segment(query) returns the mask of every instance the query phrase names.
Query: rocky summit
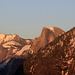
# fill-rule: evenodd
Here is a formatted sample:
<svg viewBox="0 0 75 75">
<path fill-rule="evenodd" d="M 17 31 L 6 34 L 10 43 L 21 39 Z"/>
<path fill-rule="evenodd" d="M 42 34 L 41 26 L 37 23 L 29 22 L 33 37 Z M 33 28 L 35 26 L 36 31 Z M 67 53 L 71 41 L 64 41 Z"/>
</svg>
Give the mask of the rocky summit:
<svg viewBox="0 0 75 75">
<path fill-rule="evenodd" d="M 49 43 L 53 41 L 54 39 L 60 35 L 64 34 L 66 32 L 61 29 L 57 27 L 43 27 L 41 35 L 33 40 L 33 43 L 31 48 L 34 52 L 35 53 L 42 47 L 44 47 Z"/>
<path fill-rule="evenodd" d="M 24 75 L 75 75 L 75 27 L 73 28 L 67 32 L 59 36 L 53 41 L 45 46 L 44 48 L 40 48 L 37 53 L 34 53 L 28 60 L 24 62 Z"/>
</svg>

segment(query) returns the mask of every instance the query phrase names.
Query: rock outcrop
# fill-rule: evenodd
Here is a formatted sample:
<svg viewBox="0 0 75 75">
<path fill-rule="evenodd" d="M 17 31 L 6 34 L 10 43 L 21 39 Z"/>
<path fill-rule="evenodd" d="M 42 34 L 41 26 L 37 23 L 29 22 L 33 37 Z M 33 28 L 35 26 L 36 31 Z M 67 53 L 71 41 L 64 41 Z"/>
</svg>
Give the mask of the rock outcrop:
<svg viewBox="0 0 75 75">
<path fill-rule="evenodd" d="M 61 29 L 56 27 L 43 27 L 43 29 L 41 35 L 33 40 L 33 43 L 31 48 L 34 52 L 35 54 L 41 47 L 45 47 L 48 43 L 52 42 L 55 38 L 64 33 L 66 32 Z"/>
<path fill-rule="evenodd" d="M 43 48 L 39 49 L 37 53 L 33 54 L 28 60 L 24 62 L 24 71 L 25 75 L 75 75 L 75 26 L 74 28 L 58 37 L 52 42 L 47 45 Z"/>
<path fill-rule="evenodd" d="M 7 54 L 6 57 L 3 59 L 2 58 L 0 60 L 5 60 L 5 58 L 10 58 L 14 56 L 17 56 L 18 57 L 18 53 L 20 53 L 20 55 L 19 56 L 22 55 L 22 52 L 23 52 L 23 54 L 28 52 L 28 51 L 26 52 L 26 49 L 23 49 L 23 51 L 22 51 L 22 49 L 26 45 L 30 46 L 28 47 L 29 49 L 27 49 L 27 50 L 30 50 L 30 48 L 32 43 L 32 40 L 31 39 L 24 39 L 19 37 L 17 34 L 11 35 L 10 33 L 9 35 L 4 34 L 0 33 L 0 44 L 3 46 L 0 48 L 3 53 L 4 50 L 2 51 L 3 48 L 7 49 L 5 51 L 7 50 Z M 5 55 L 4 53 L 0 55 Z M 25 47 L 25 48 L 27 48 Z M 0 62 L 1 62 L 1 61 Z"/>
<path fill-rule="evenodd" d="M 0 32 L 0 45 L 1 43 L 0 48 L 0 75 L 14 75 L 18 67 L 22 64 L 23 64 L 23 61 L 27 59 L 28 56 L 32 54 L 31 47 L 32 41 L 34 40 L 30 39 L 26 39 L 20 38 L 18 35 L 14 34 L 15 35 L 8 34 L 10 35 L 2 34 Z"/>
</svg>

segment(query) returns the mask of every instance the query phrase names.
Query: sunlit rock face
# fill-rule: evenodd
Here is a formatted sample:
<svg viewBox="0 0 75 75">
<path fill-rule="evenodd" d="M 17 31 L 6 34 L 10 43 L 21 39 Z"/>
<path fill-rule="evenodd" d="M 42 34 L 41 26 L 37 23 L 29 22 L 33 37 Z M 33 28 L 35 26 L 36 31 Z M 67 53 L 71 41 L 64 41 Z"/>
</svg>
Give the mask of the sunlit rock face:
<svg viewBox="0 0 75 75">
<path fill-rule="evenodd" d="M 29 55 L 30 55 L 34 52 L 31 50 L 31 46 L 33 41 L 32 39 L 24 39 L 20 37 L 16 34 L 12 35 L 10 34 L 8 35 L 0 33 L 0 45 L 1 43 L 0 48 L 0 75 L 14 75 L 18 67 L 22 64 L 23 64 L 23 61 L 27 59 Z"/>
<path fill-rule="evenodd" d="M 19 36 L 15 34 L 13 35 L 9 34 L 9 36 L 8 34 L 4 40 L 4 42 L 11 41 L 12 40 L 20 42 L 18 41 L 20 41 L 20 37 Z"/>
<path fill-rule="evenodd" d="M 24 62 L 24 71 L 25 75 L 29 75 L 27 74 L 32 75 L 75 75 L 75 27 L 69 31 L 58 37 L 52 42 L 47 45 L 43 48 L 39 49 L 37 53 L 32 55 L 28 60 Z"/>
<path fill-rule="evenodd" d="M 0 33 L 0 44 L 3 43 L 6 36 L 5 34 Z"/>
<path fill-rule="evenodd" d="M 6 59 L 7 51 L 8 53 L 7 49 L 5 49 L 0 43 L 0 63 L 5 57 Z"/>
<path fill-rule="evenodd" d="M 0 33 L 0 43 L 4 43 L 8 41 L 15 40 L 16 41 L 20 41 L 20 37 L 17 35 L 16 34 L 12 35 L 10 34 L 8 35 Z"/>
<path fill-rule="evenodd" d="M 11 59 L 13 57 L 28 56 L 27 55 L 27 54 L 32 53 L 31 48 L 30 49 L 32 42 L 32 40 L 30 39 L 24 39 L 20 37 L 16 34 L 12 35 L 10 34 L 8 35 L 0 33 L 0 42 L 1 46 L 0 49 L 1 55 L 0 53 L 1 57 L 0 55 L 1 60 L 0 58 L 1 61 L 0 62 L 4 61 L 6 58 L 6 60 L 10 58 Z M 6 55 L 5 57 L 3 56 Z M 7 52 L 7 56 L 6 54 Z M 24 55 L 25 53 L 26 55 Z M 24 49 L 24 47 L 25 47 L 25 48 Z"/>
<path fill-rule="evenodd" d="M 32 47 L 31 47 L 35 54 L 41 47 L 46 47 L 44 46 L 51 42 L 57 37 L 64 33 L 65 33 L 62 29 L 55 27 L 43 27 L 43 29 L 41 35 L 33 40 L 33 42 Z"/>
</svg>

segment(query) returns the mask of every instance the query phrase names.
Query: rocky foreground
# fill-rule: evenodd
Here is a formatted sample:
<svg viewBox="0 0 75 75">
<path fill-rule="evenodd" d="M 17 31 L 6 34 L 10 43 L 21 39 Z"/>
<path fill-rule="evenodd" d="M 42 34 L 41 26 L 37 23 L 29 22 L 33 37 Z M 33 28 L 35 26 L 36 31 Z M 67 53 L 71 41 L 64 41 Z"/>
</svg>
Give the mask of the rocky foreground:
<svg viewBox="0 0 75 75">
<path fill-rule="evenodd" d="M 75 75 L 75 26 L 74 28 L 67 32 L 63 34 L 58 37 L 53 41 L 47 45 L 43 48 L 39 49 L 37 53 L 32 55 L 28 60 L 24 62 L 24 74 L 27 75 Z"/>
</svg>

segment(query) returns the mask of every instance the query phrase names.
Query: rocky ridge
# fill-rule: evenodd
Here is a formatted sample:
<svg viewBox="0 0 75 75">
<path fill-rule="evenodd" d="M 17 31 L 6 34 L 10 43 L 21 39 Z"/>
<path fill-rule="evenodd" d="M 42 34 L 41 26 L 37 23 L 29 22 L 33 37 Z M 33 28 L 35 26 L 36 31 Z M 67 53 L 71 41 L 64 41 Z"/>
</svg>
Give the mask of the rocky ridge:
<svg viewBox="0 0 75 75">
<path fill-rule="evenodd" d="M 24 74 L 27 75 L 74 75 L 75 73 L 75 26 L 74 28 L 58 37 L 52 42 L 47 45 L 43 48 L 42 48 L 36 53 L 31 56 L 29 60 L 28 58 L 28 60 L 24 62 Z"/>
<path fill-rule="evenodd" d="M 9 35 L 4 34 L 0 33 L 0 43 L 2 47 L 2 53 L 4 51 L 4 49 L 7 51 L 7 53 L 4 53 L 5 56 L 4 58 L 2 58 L 3 60 L 8 59 L 8 57 L 11 58 L 12 56 L 18 56 L 19 55 L 19 56 L 22 55 L 22 52 L 23 52 L 24 55 L 24 52 L 23 51 L 25 51 L 26 52 L 26 49 L 24 49 L 23 47 L 27 46 L 26 47 L 29 46 L 29 48 L 27 48 L 28 51 L 29 50 L 32 43 L 32 40 L 31 39 L 23 39 L 19 37 L 18 35 L 14 34 L 14 35 L 9 34 Z M 1 58 L 3 54 L 2 55 L 0 55 Z M 2 60 L 0 59 L 0 63 Z M 18 53 L 20 53 L 20 55 Z M 3 48 L 5 48 L 3 49 Z M 22 51 L 22 50 L 24 50 Z M 1 48 L 0 48 L 1 49 Z M 0 51 L 1 51 L 1 50 Z M 20 52 L 21 52 L 21 53 Z"/>
<path fill-rule="evenodd" d="M 10 35 L 2 34 L 0 32 L 0 75 L 13 75 L 16 71 L 17 67 L 22 64 L 23 64 L 23 61 L 26 60 L 29 55 L 31 55 L 32 51 L 31 50 L 31 45 L 33 40 L 29 39 L 25 39 L 21 38 L 17 35 L 15 33 L 14 35 L 8 34 Z"/>
<path fill-rule="evenodd" d="M 43 29 L 41 35 L 37 38 L 36 38 L 33 40 L 29 39 L 25 39 L 21 38 L 17 35 L 16 34 L 12 35 L 11 34 L 7 35 L 3 34 L 0 33 L 0 45 L 1 43 L 0 48 L 1 48 L 0 53 L 1 54 L 3 55 L 0 55 L 1 59 L 0 60 L 1 63 L 0 68 L 0 75 L 2 75 L 4 74 L 2 73 L 6 73 L 3 75 L 17 75 L 17 71 L 16 71 L 18 68 L 18 75 L 20 71 L 21 72 L 20 68 L 17 67 L 21 66 L 22 67 L 21 69 L 23 70 L 23 62 L 25 59 L 24 66 L 24 71 L 25 75 L 57 75 L 55 74 L 60 75 L 70 75 L 69 73 L 73 71 L 74 69 L 74 67 L 70 67 L 75 65 L 74 62 L 75 62 L 73 57 L 72 59 L 68 58 L 72 55 L 71 52 L 74 53 L 71 51 L 75 51 L 73 50 L 68 52 L 67 51 L 67 50 L 66 51 L 67 53 L 64 52 L 66 48 L 67 49 L 69 49 L 71 46 L 71 44 L 74 50 L 74 40 L 73 37 L 75 37 L 74 34 L 75 36 L 74 30 L 75 32 L 75 28 L 74 28 L 71 30 L 65 33 L 64 31 L 59 28 L 55 27 L 43 27 Z M 69 65 L 71 62 L 71 66 Z M 70 70 L 68 69 L 73 68 Z M 67 45 L 68 43 L 69 45 L 69 46 Z M 66 66 L 68 65 L 69 67 Z M 73 31 L 73 35 L 72 33 Z M 67 63 L 69 64 L 66 64 Z M 22 72 L 23 74 L 23 71 Z"/>
<path fill-rule="evenodd" d="M 55 27 L 43 27 L 42 33 L 41 34 L 38 38 L 33 40 L 29 39 L 25 39 L 21 38 L 16 34 L 12 35 L 10 34 L 8 35 L 0 33 L 0 43 L 2 46 L 2 47 L 6 49 L 7 53 L 8 54 L 4 54 L 7 55 L 1 60 L 0 61 L 1 62 L 13 57 L 20 58 L 26 57 L 30 55 L 28 54 L 32 54 L 34 51 L 34 53 L 38 51 L 37 50 L 41 48 L 42 47 L 43 47 L 47 44 L 54 40 L 55 38 L 61 34 L 66 33 L 64 31 L 59 28 Z M 0 57 L 2 57 L 1 55 Z"/>
<path fill-rule="evenodd" d="M 64 34 L 66 32 L 61 29 L 57 27 L 43 27 L 41 35 L 33 40 L 33 43 L 31 48 L 34 52 L 35 53 L 42 47 L 44 47 L 49 43 L 53 41 L 54 39 L 60 35 Z"/>
<path fill-rule="evenodd" d="M 43 27 L 42 33 L 41 34 L 38 39 L 39 41 L 39 42 L 35 39 L 34 41 L 29 39 L 23 39 L 19 37 L 19 36 L 15 34 L 14 35 L 8 34 L 10 35 L 2 34 L 0 32 L 0 44 L 2 45 L 3 49 L 4 49 L 8 52 L 5 54 L 4 52 L 5 55 L 2 60 L 0 58 L 0 62 L 2 62 L 1 65 L 2 70 L 5 71 L 6 75 L 11 75 L 9 74 L 13 75 L 18 67 L 19 66 L 23 63 L 23 61 L 29 58 L 29 55 L 30 57 L 33 53 L 37 52 L 37 50 L 41 47 L 43 47 L 47 44 L 55 39 L 59 34 L 63 34 L 65 32 L 59 28 L 55 27 Z M 16 68 L 14 69 L 12 71 L 12 68 Z M 2 75 L 4 72 L 1 74 Z M 2 57 L 1 55 L 0 57 Z M 37 46 L 38 45 L 40 46 Z"/>
</svg>

